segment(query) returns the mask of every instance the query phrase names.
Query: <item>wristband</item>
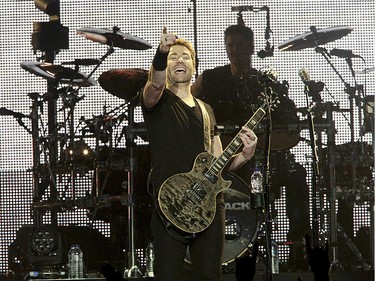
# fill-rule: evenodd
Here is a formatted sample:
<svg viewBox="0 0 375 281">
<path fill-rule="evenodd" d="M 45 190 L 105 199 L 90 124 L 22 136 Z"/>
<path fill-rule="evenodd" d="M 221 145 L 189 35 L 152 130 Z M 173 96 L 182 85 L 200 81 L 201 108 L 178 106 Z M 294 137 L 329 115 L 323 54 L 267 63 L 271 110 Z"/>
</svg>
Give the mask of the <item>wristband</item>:
<svg viewBox="0 0 375 281">
<path fill-rule="evenodd" d="M 153 67 L 155 70 L 162 71 L 166 69 L 167 65 L 167 59 L 168 53 L 166 54 L 162 53 L 159 49 L 159 47 L 158 47 L 152 63 Z"/>
</svg>

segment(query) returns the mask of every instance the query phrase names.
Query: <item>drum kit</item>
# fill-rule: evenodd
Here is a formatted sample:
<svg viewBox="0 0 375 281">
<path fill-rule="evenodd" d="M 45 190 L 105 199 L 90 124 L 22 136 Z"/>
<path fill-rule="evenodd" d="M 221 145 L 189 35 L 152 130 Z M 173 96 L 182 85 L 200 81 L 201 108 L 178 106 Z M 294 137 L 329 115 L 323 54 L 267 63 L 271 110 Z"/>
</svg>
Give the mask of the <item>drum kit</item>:
<svg viewBox="0 0 375 281">
<path fill-rule="evenodd" d="M 81 28 L 76 32 L 86 39 L 110 46 L 107 52 L 100 60 L 81 59 L 59 65 L 45 62 L 22 62 L 21 67 L 31 73 L 54 83 L 69 85 L 56 91 L 63 100 L 63 110 L 69 110 L 70 121 L 66 129 L 67 135 L 63 137 L 58 134 L 59 125 L 55 124 L 55 131 L 46 137 L 40 136 L 38 121 L 38 113 L 43 102 L 58 97 L 45 94 L 42 98 L 29 95 L 33 100 L 32 112 L 33 144 L 54 144 L 60 146 L 59 159 L 56 163 L 43 163 L 53 165 L 44 170 L 57 174 L 65 173 L 70 174 L 70 182 L 74 188 L 74 179 L 77 173 L 85 173 L 90 170 L 94 171 L 92 179 L 92 193 L 85 202 L 76 199 L 73 191 L 73 202 L 75 207 L 89 206 L 92 218 L 113 222 L 119 213 L 127 213 L 128 263 L 126 277 L 138 276 L 135 253 L 135 222 L 137 218 L 133 211 L 150 209 L 151 202 L 146 189 L 139 186 L 147 187 L 147 175 L 150 169 L 148 146 L 138 147 L 133 140 L 140 135 L 147 141 L 144 126 L 134 121 L 134 107 L 138 105 L 137 94 L 147 81 L 148 71 L 141 69 L 113 69 L 102 73 L 98 80 L 101 87 L 115 97 L 125 100 L 125 104 L 92 119 L 81 118 L 80 123 L 84 125 L 81 134 L 77 135 L 74 124 L 74 107 L 83 97 L 78 95 L 78 90 L 82 87 L 89 87 L 98 84 L 91 76 L 100 64 L 114 51 L 113 47 L 125 49 L 143 50 L 151 48 L 150 44 L 144 40 L 121 32 L 117 29 L 112 30 L 93 28 Z M 227 230 L 224 259 L 224 266 L 235 262 L 235 258 L 243 254 L 255 238 L 258 227 L 257 217 L 252 209 L 250 217 L 245 202 L 249 196 L 248 186 L 239 178 L 230 178 L 235 183 L 226 196 L 228 206 L 227 213 Z M 334 146 L 335 152 L 331 154 L 331 149 L 323 150 L 323 164 L 332 168 L 331 161 L 337 166 L 337 182 L 345 191 L 342 195 L 352 198 L 353 191 L 366 189 L 369 197 L 374 198 L 368 186 L 373 182 L 371 171 L 373 160 L 373 149 L 360 143 L 354 143 L 355 154 L 364 158 L 353 165 L 352 159 L 351 145 Z M 302 129 L 311 129 L 310 123 L 299 121 L 296 115 L 298 109 L 292 104 L 276 115 L 274 129 L 278 136 L 270 149 L 274 151 L 287 150 L 295 146 L 301 139 L 299 135 Z M 348 27 L 336 27 L 317 30 L 312 27 L 310 32 L 289 39 L 279 45 L 280 51 L 295 51 L 307 48 L 315 48 L 317 52 L 327 55 L 327 51 L 319 46 L 338 39 L 350 33 L 352 29 Z M 366 105 L 365 114 L 365 130 L 373 133 L 373 103 L 367 98 L 361 102 Z M 68 204 L 61 202 L 43 202 L 34 200 L 34 211 L 44 211 L 51 208 L 66 209 Z M 126 148 L 114 148 L 119 139 L 114 139 L 113 129 L 123 125 L 122 132 L 126 139 Z M 40 152 L 34 147 L 34 161 L 36 182 L 40 177 L 39 173 L 41 165 L 39 157 Z M 321 118 L 314 124 L 320 131 L 329 130 L 332 120 Z M 88 76 L 78 71 L 80 65 L 95 65 L 95 69 Z M 95 149 L 88 146 L 84 140 L 89 137 L 95 139 Z M 141 219 L 144 226 L 148 215 L 144 213 Z M 40 192 L 37 185 L 34 190 L 40 200 Z M 142 229 L 137 234 L 148 232 L 138 224 Z M 260 145 L 265 142 L 259 134 Z M 63 65 L 76 65 L 74 69 Z M 134 209 L 140 201 L 141 208 Z M 110 205 L 110 211 L 102 211 Z M 246 206 L 238 209 L 237 205 Z M 142 240 L 148 239 L 143 235 Z M 107 145 L 100 146 L 101 142 Z M 122 124 L 127 120 L 127 125 Z"/>
<path fill-rule="evenodd" d="M 152 47 L 147 41 L 119 31 L 116 26 L 112 30 L 93 28 L 79 28 L 77 34 L 89 40 L 110 46 L 102 59 L 78 59 L 58 65 L 48 62 L 22 62 L 21 68 L 48 81 L 49 85 L 47 93 L 43 95 L 35 94 L 29 96 L 33 100 L 32 111 L 32 122 L 34 178 L 34 198 L 32 207 L 37 221 L 36 225 L 40 224 L 41 218 L 46 211 L 59 212 L 76 208 L 88 209 L 88 215 L 91 220 L 102 220 L 110 223 L 113 237 L 125 239 L 117 242 L 120 254 L 125 249 L 127 253 L 126 277 L 140 276 L 135 251 L 135 243 L 139 247 L 146 247 L 148 238 L 147 223 L 151 207 L 151 197 L 147 191 L 148 175 L 151 167 L 148 147 L 135 144 L 139 135 L 144 141 L 147 134 L 143 125 L 135 122 L 134 110 L 137 105 L 137 94 L 147 81 L 147 71 L 140 69 L 115 69 L 102 73 L 98 80 L 102 88 L 114 96 L 126 102 L 110 110 L 105 106 L 104 113 L 89 119 L 81 116 L 78 126 L 74 116 L 77 103 L 85 97 L 78 92 L 81 87 L 97 86 L 97 81 L 91 77 L 102 62 L 115 51 L 115 47 L 123 49 L 146 50 Z M 43 112 L 43 103 L 52 100 L 54 108 L 61 104 L 61 109 L 53 108 L 48 110 L 48 127 L 50 128 L 48 136 L 41 136 L 40 122 Z M 85 197 L 79 197 L 79 177 L 83 176 L 89 178 L 91 189 Z M 66 174 L 69 187 L 65 187 L 64 195 L 58 194 L 58 184 Z M 42 181 L 46 177 L 51 190 L 51 197 L 47 200 L 41 200 L 46 188 Z M 95 66 L 89 75 L 79 72 L 79 66 Z M 43 164 L 39 157 L 41 149 L 46 152 L 46 160 Z M 122 137 L 126 139 L 126 148 L 118 147 Z M 57 114 L 64 112 L 62 122 L 57 122 Z M 135 227 L 140 238 L 135 240 Z M 95 143 L 95 148 L 91 147 L 86 143 Z M 125 225 L 128 229 L 119 229 Z M 72 64 L 74 68 L 67 67 Z M 63 84 L 67 85 L 58 89 Z M 71 190 L 71 194 L 65 192 Z"/>
<path fill-rule="evenodd" d="M 373 176 L 374 164 L 374 143 L 370 144 L 363 141 L 365 133 L 372 133 L 372 140 L 374 140 L 373 96 L 366 96 L 363 90 L 363 86 L 357 84 L 351 59 L 363 57 L 346 50 L 334 49 L 330 52 L 320 46 L 339 39 L 347 35 L 353 30 L 349 27 L 341 26 L 321 29 L 311 26 L 311 31 L 285 41 L 277 47 L 282 51 L 296 51 L 307 48 L 314 48 L 316 52 L 322 55 L 338 76 L 345 86 L 345 91 L 349 96 L 349 109 L 341 109 L 337 103 L 323 103 L 319 95 L 319 87 L 318 82 L 310 80 L 308 73 L 305 69 L 301 69 L 299 74 L 305 86 L 304 90 L 306 97 L 312 99 L 307 109 L 307 128 L 310 133 L 310 142 L 312 153 L 312 223 L 313 245 L 317 246 L 327 240 L 331 242 L 333 267 L 341 265 L 338 258 L 337 236 L 339 232 L 343 235 L 352 251 L 365 270 L 369 268 L 359 252 L 343 230 L 337 219 L 337 199 L 352 200 L 356 203 L 366 202 L 370 205 L 369 210 L 370 216 L 372 212 L 374 196 L 373 192 L 374 180 Z M 350 142 L 340 145 L 336 145 L 335 135 L 336 131 L 333 115 L 334 112 L 345 115 L 350 125 Z M 355 83 L 353 88 L 345 81 L 330 60 L 332 55 L 345 59 Z M 325 211 L 323 206 L 325 195 L 329 206 L 329 223 L 324 222 Z M 324 131 L 328 140 L 324 148 L 321 134 Z M 359 128 L 359 133 L 355 131 L 356 123 Z M 359 142 L 354 136 L 359 135 Z M 321 233 L 327 233 L 327 237 Z"/>
</svg>

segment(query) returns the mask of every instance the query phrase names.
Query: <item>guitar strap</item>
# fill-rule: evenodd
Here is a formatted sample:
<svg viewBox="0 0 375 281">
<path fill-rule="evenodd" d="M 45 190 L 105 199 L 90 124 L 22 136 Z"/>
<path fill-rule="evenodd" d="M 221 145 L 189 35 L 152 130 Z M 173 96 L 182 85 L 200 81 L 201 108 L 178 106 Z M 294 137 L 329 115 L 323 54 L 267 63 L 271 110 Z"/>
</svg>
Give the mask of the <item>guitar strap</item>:
<svg viewBox="0 0 375 281">
<path fill-rule="evenodd" d="M 204 140 L 205 151 L 213 153 L 213 150 L 211 138 L 211 127 L 209 115 L 204 104 L 201 100 L 197 99 L 196 99 L 201 109 L 203 120 Z"/>
</svg>

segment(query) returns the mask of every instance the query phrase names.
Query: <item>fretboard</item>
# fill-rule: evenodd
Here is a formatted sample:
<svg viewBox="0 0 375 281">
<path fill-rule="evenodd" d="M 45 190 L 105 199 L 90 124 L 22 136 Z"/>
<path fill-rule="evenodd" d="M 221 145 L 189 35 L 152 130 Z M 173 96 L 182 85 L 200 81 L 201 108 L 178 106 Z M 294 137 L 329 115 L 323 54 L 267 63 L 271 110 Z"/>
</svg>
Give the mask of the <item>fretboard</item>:
<svg viewBox="0 0 375 281">
<path fill-rule="evenodd" d="M 242 131 L 241 129 L 240 131 L 228 145 L 220 156 L 213 162 L 208 171 L 209 174 L 217 176 L 223 169 L 228 162 L 237 151 L 242 144 L 242 142 L 239 136 Z M 253 130 L 256 128 L 256 127 L 266 114 L 267 102 L 264 102 L 261 107 L 257 109 L 257 110 L 244 126 Z"/>
</svg>

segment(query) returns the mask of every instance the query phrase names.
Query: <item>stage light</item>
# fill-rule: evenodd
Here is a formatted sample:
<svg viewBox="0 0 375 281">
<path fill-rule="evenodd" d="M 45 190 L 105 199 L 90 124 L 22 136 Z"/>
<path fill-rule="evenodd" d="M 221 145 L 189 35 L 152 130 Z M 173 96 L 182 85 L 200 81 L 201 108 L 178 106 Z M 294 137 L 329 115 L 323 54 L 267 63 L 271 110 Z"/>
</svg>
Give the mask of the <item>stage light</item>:
<svg viewBox="0 0 375 281">
<path fill-rule="evenodd" d="M 43 12 L 44 12 L 50 16 L 59 16 L 60 13 L 59 8 L 59 1 L 53 0 L 34 0 L 35 4 L 36 7 Z"/>
<path fill-rule="evenodd" d="M 28 257 L 29 263 L 36 266 L 41 265 L 55 265 L 63 263 L 62 250 L 62 242 L 60 232 L 59 234 L 56 227 L 50 226 L 46 226 L 34 228 L 34 232 L 30 233 L 29 240 L 29 252 Z"/>
<path fill-rule="evenodd" d="M 49 15 L 49 22 L 33 22 L 32 45 L 34 50 L 47 51 L 53 51 L 54 54 L 56 50 L 64 49 L 69 49 L 69 41 L 68 34 L 69 30 L 60 23 L 60 0 L 34 0 L 36 8 Z"/>
</svg>

